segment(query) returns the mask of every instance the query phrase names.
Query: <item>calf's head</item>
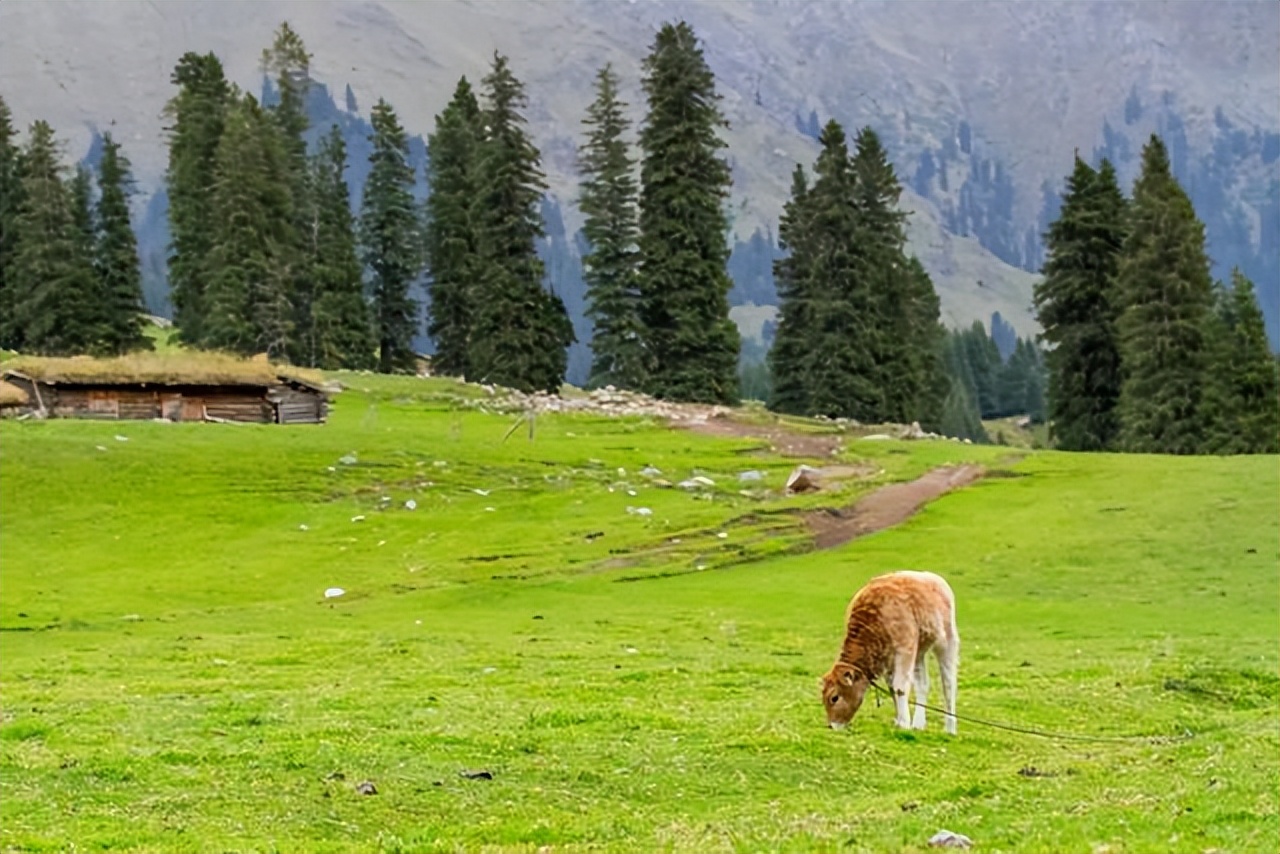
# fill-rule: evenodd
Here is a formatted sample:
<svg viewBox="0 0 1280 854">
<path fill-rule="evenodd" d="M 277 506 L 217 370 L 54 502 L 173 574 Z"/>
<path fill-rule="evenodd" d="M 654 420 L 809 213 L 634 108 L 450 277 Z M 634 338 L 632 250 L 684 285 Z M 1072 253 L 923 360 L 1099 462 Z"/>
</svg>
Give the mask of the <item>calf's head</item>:
<svg viewBox="0 0 1280 854">
<path fill-rule="evenodd" d="M 829 726 L 833 729 L 843 729 L 855 715 L 862 703 L 871 680 L 858 669 L 845 663 L 838 663 L 822 678 L 822 695 Z"/>
</svg>

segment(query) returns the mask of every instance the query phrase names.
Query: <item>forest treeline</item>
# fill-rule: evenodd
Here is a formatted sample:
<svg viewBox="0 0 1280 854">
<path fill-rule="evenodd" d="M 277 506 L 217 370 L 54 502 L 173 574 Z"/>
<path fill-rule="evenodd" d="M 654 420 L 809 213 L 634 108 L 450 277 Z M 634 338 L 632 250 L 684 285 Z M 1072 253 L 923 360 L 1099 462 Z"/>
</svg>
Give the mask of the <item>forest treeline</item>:
<svg viewBox="0 0 1280 854">
<path fill-rule="evenodd" d="M 955 436 L 987 440 L 981 420 L 1017 414 L 1048 423 L 1056 446 L 1069 449 L 1203 453 L 1274 452 L 1280 440 L 1277 363 L 1269 352 L 1252 283 L 1236 270 L 1229 284 L 1212 281 L 1201 222 L 1172 176 L 1163 143 L 1153 135 L 1130 199 L 1123 195 L 1106 160 L 1095 169 L 1077 158 L 1059 217 L 1047 232 L 1048 257 L 1034 297 L 1043 335 L 1009 341 L 1004 353 L 984 327 L 946 331 L 933 282 L 907 245 L 900 181 L 875 130 L 866 126 L 852 136 L 833 119 L 819 132 L 820 153 L 811 167 L 796 164 L 778 232 L 785 254 L 773 265 L 780 303 L 775 337 L 765 365 L 741 379 L 776 412 L 920 425 Z M 372 109 L 368 180 L 353 211 L 346 146 L 336 126 L 308 146 L 311 58 L 300 35 L 284 22 L 261 57 L 271 103 L 235 87 L 213 53 L 183 55 L 169 77 L 175 92 L 166 106 L 170 245 L 166 264 L 177 337 L 183 344 L 329 369 L 418 370 L 413 340 L 425 328 L 434 344 L 433 371 L 530 391 L 559 391 L 575 336 L 564 302 L 549 285 L 536 245 L 545 234 L 539 206 L 547 187 L 540 155 L 525 126 L 526 94 L 507 57 L 497 53 L 479 82 L 460 78 L 427 139 L 427 199 L 416 201 L 406 133 L 393 105 L 380 99 Z M 617 71 L 603 66 L 584 114 L 579 166 L 593 386 L 614 385 L 673 400 L 732 403 L 740 398 L 739 334 L 729 315 L 727 202 L 732 186 L 716 83 L 693 28 L 677 21 L 659 29 L 640 67 L 645 112 L 634 130 Z M 0 346 L 43 354 L 117 354 L 148 347 L 135 236 L 129 223 L 130 163 L 110 133 L 96 170 L 66 168 L 52 127 L 38 119 L 20 145 L 7 105 L 0 98 Z"/>
</svg>

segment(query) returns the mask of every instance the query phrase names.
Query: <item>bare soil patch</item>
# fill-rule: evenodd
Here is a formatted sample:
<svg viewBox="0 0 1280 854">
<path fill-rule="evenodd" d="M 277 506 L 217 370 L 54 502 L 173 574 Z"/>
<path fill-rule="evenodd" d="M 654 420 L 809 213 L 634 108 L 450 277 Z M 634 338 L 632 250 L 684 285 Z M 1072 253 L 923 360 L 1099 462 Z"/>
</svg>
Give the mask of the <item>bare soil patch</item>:
<svg viewBox="0 0 1280 854">
<path fill-rule="evenodd" d="M 805 514 L 805 520 L 814 537 L 815 547 L 819 549 L 831 548 L 905 521 L 925 504 L 952 490 L 965 486 L 979 479 L 984 473 L 982 466 L 968 465 L 948 466 L 935 469 L 914 481 L 886 486 L 860 499 L 848 508 L 815 510 Z"/>
<path fill-rule="evenodd" d="M 673 424 L 702 434 L 730 438 L 751 438 L 768 442 L 773 451 L 784 457 L 828 458 L 837 453 L 842 445 L 843 436 L 828 434 L 810 434 L 790 430 L 783 427 L 754 424 L 714 415 L 704 418 L 698 418 Z"/>
</svg>

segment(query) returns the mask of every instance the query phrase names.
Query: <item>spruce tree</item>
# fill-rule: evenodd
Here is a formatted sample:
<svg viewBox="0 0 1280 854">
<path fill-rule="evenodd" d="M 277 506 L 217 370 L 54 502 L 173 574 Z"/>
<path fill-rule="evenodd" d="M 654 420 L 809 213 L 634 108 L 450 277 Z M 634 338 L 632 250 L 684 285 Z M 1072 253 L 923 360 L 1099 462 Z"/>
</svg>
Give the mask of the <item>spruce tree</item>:
<svg viewBox="0 0 1280 854">
<path fill-rule="evenodd" d="M 153 347 L 143 330 L 145 325 L 140 267 L 135 234 L 131 223 L 128 202 L 132 187 L 130 163 L 110 133 L 103 136 L 103 150 L 99 170 L 99 191 L 96 213 L 97 231 L 95 236 L 94 257 L 102 302 L 99 350 L 113 355 Z"/>
<path fill-rule="evenodd" d="M 905 248 L 905 216 L 897 207 L 902 189 L 877 134 L 869 126 L 857 134 L 852 164 L 854 183 L 853 200 L 856 217 L 855 241 L 858 254 L 857 290 L 865 296 L 869 316 L 862 325 L 863 345 L 872 353 L 875 365 L 869 380 L 879 389 L 880 409 L 866 414 L 878 421 L 905 422 L 916 420 L 920 396 L 927 382 L 916 360 L 912 360 L 912 351 L 919 346 L 918 335 L 936 326 L 936 317 L 923 320 L 924 327 L 911 304 L 914 299 L 928 299 L 921 289 L 922 282 L 909 271 Z"/>
<path fill-rule="evenodd" d="M 168 277 L 175 324 L 183 341 L 200 345 L 205 339 L 203 322 L 208 313 L 203 299 L 209 271 L 209 255 L 213 247 L 214 223 L 211 201 L 215 180 L 216 158 L 232 93 L 218 58 L 212 53 L 202 55 L 189 52 L 182 56 L 170 78 L 180 89 L 165 109 L 169 121 L 169 161 L 166 176 L 170 246 Z"/>
<path fill-rule="evenodd" d="M 878 381 L 875 338 L 881 318 L 868 274 L 870 256 L 863 251 L 858 208 L 855 203 L 856 176 L 853 171 L 843 128 L 833 119 L 824 128 L 820 137 L 822 148 L 815 167 L 817 177 L 810 195 L 812 207 L 809 224 L 816 248 L 811 271 L 812 280 L 813 330 L 809 337 L 808 377 L 811 414 L 851 418 L 864 422 L 880 422 L 884 408 L 884 395 Z"/>
<path fill-rule="evenodd" d="M 575 339 L 563 301 L 543 288 L 544 267 L 536 252 L 536 240 L 544 234 L 539 204 L 546 186 L 537 151 L 526 133 L 520 109 L 526 105 L 523 86 L 510 71 L 506 57 L 495 53 L 491 71 L 484 79 L 486 102 L 483 118 L 485 129 L 477 166 L 476 199 L 473 212 L 479 250 L 478 269 L 475 283 L 474 318 L 468 360 L 474 379 L 523 390 L 559 392 L 567 363 L 567 348 Z"/>
<path fill-rule="evenodd" d="M 0 348 L 17 349 L 22 346 L 22 330 L 15 317 L 16 285 L 14 261 L 17 241 L 17 218 L 21 203 L 21 152 L 17 141 L 10 111 L 4 99 L 0 95 Z"/>
<path fill-rule="evenodd" d="M 1280 450 L 1280 373 L 1267 341 L 1263 317 L 1257 302 L 1253 283 L 1237 269 L 1233 269 L 1231 289 L 1216 285 L 1214 311 L 1209 324 L 1210 368 L 1204 400 L 1206 435 L 1204 451 L 1222 454 L 1275 453 Z"/>
<path fill-rule="evenodd" d="M 416 371 L 416 357 L 413 347 L 413 338 L 419 327 L 418 306 L 409 289 L 423 268 L 421 225 L 412 194 L 414 174 L 409 162 L 407 137 L 392 106 L 381 98 L 371 113 L 372 135 L 371 169 L 364 188 L 359 227 L 359 239 L 362 258 L 371 275 L 372 314 L 378 350 L 378 370 L 384 373 L 410 373 Z"/>
<path fill-rule="evenodd" d="M 729 315 L 728 224 L 724 207 L 732 181 L 728 164 L 716 154 L 725 145 L 717 131 L 728 125 L 719 109 L 714 80 L 691 26 L 684 22 L 662 26 L 643 64 L 648 111 L 639 139 L 642 151 L 638 290 L 651 371 L 647 390 L 660 397 L 688 401 L 731 403 L 737 399 L 737 364 L 741 338 Z"/>
<path fill-rule="evenodd" d="M 476 170 L 481 133 L 480 108 L 469 83 L 464 76 L 459 81 L 450 102 L 436 119 L 435 130 L 427 140 L 429 193 L 426 203 L 425 245 L 429 276 L 430 316 L 428 331 L 436 347 L 432 360 L 432 372 L 454 376 L 469 375 L 468 357 L 474 320 L 473 280 L 478 268 L 478 251 L 473 212 L 476 196 Z"/>
<path fill-rule="evenodd" d="M 808 181 L 803 167 L 798 163 L 793 173 L 791 195 L 783 210 L 779 225 L 779 245 L 787 254 L 773 263 L 773 270 L 778 296 L 778 324 L 768 359 L 772 382 L 769 408 L 778 412 L 801 415 L 810 413 L 811 400 L 809 376 L 812 336 L 814 332 L 815 309 L 811 266 L 813 262 L 813 237 L 808 219 L 810 212 Z"/>
<path fill-rule="evenodd" d="M 1114 169 L 1106 159 L 1096 172 L 1077 156 L 1059 216 L 1046 235 L 1047 256 L 1042 279 L 1035 287 L 1034 299 L 1044 339 L 1053 345 L 1048 355 L 1048 412 L 1057 446 L 1065 450 L 1098 451 L 1115 447 L 1119 427 L 1117 407 L 1121 383 L 1121 366 L 1116 325 L 1119 309 L 1116 281 L 1118 261 L 1126 230 L 1126 203 L 1117 184 Z"/>
<path fill-rule="evenodd" d="M 634 163 L 623 135 L 630 127 L 624 113 L 627 104 L 618 99 L 618 79 L 608 64 L 599 71 L 596 80 L 596 98 L 587 111 L 588 138 L 579 151 L 579 167 L 583 176 L 580 193 L 580 208 L 585 218 L 583 232 L 590 248 L 582 260 L 589 304 L 587 313 L 595 325 L 591 345 L 593 356 L 589 385 L 595 387 L 610 385 L 632 389 L 642 388 L 647 381 L 645 352 L 636 277 L 639 259 L 637 247 L 638 219 Z"/>
<path fill-rule="evenodd" d="M 283 174 L 280 179 L 288 189 L 291 227 L 287 232 L 288 243 L 275 249 L 282 266 L 288 268 L 287 298 L 291 308 L 290 327 L 295 330 L 286 343 L 289 355 L 295 361 L 306 362 L 311 355 L 301 338 L 314 339 L 313 331 L 317 321 L 313 316 L 316 294 L 316 248 L 314 231 L 309 237 L 306 229 L 314 227 L 318 214 L 309 181 L 311 174 L 304 135 L 310 126 L 305 104 L 311 87 L 310 68 L 311 58 L 302 39 L 286 20 L 276 29 L 271 47 L 264 49 L 261 59 L 261 70 L 274 79 L 278 101 L 268 110 L 278 136 Z"/>
<path fill-rule="evenodd" d="M 289 303 L 289 254 L 291 247 L 291 205 L 279 134 L 254 97 L 244 94 L 228 114 L 216 159 L 216 179 L 211 200 L 214 231 L 211 251 L 208 258 L 201 345 L 246 354 L 265 352 L 272 358 L 285 357 L 292 329 L 292 318 Z"/>
<path fill-rule="evenodd" d="M 1212 298 L 1212 283 L 1204 247 L 1204 226 L 1199 222 L 1188 197 L 1171 174 L 1167 150 L 1155 134 L 1143 149 L 1141 173 L 1134 187 L 1129 228 L 1119 259 L 1117 286 L 1121 304 L 1118 329 L 1124 375 L 1118 406 L 1120 421 L 1120 446 L 1127 451 L 1184 454 L 1200 452 L 1205 439 L 1205 415 L 1201 407 L 1202 388 L 1206 380 L 1208 353 L 1205 331 Z"/>
<path fill-rule="evenodd" d="M 907 409 L 899 416 L 903 422 L 917 421 L 927 430 L 936 430 L 940 423 L 949 384 L 942 355 L 946 332 L 940 321 L 940 301 L 931 278 L 918 258 L 913 255 L 908 258 L 902 288 L 900 328 L 908 343 L 904 353 L 899 356 L 903 361 L 900 371 L 911 392 L 911 398 L 903 401 Z"/>
<path fill-rule="evenodd" d="M 354 223 L 351 211 L 349 189 L 345 179 L 347 153 L 341 130 L 335 125 L 321 143 L 311 162 L 310 185 L 315 216 L 310 249 L 315 297 L 309 323 L 301 340 L 308 364 L 328 369 L 372 369 L 375 365 L 376 344 L 368 306 L 364 295 L 362 271 L 357 255 Z"/>
<path fill-rule="evenodd" d="M 16 243 L 13 261 L 14 318 L 22 332 L 24 349 L 43 355 L 72 355 L 86 353 L 92 349 L 98 333 L 96 310 L 97 285 L 90 255 L 86 253 L 84 229 L 88 215 L 80 210 L 69 183 L 63 180 L 64 171 L 52 128 L 43 120 L 33 123 L 22 159 L 21 204 L 15 221 Z"/>
</svg>

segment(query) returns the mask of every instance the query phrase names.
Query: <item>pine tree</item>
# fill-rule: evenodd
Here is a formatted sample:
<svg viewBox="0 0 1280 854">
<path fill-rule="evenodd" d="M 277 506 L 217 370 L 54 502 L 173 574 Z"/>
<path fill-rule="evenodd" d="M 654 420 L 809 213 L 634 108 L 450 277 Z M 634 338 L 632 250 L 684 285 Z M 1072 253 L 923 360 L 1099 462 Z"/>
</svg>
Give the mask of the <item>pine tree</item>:
<svg viewBox="0 0 1280 854">
<path fill-rule="evenodd" d="M 1237 269 L 1233 269 L 1231 289 L 1216 285 L 1214 309 L 1209 328 L 1210 370 L 1204 401 L 1206 430 L 1205 451 L 1223 454 L 1280 452 L 1280 373 L 1267 341 L 1263 317 L 1255 296 L 1253 283 Z"/>
<path fill-rule="evenodd" d="M 907 350 L 900 357 L 905 361 L 901 369 L 904 383 L 910 385 L 911 397 L 904 401 L 906 408 L 901 417 L 902 422 L 917 421 L 926 429 L 933 431 L 939 426 L 949 385 L 942 356 L 946 332 L 940 321 L 940 301 L 931 278 L 918 258 L 912 254 L 907 261 L 900 305 L 903 313 L 902 333 L 908 342 Z"/>
<path fill-rule="evenodd" d="M 546 186 L 537 151 L 524 129 L 524 120 L 519 111 L 526 104 L 523 86 L 510 71 L 506 57 L 495 53 L 491 71 L 483 80 L 487 102 L 484 111 L 485 134 L 477 166 L 476 199 L 473 212 L 479 251 L 472 334 L 468 360 L 475 379 L 527 391 L 559 392 L 567 363 L 567 348 L 575 339 L 563 301 L 543 288 L 544 267 L 536 252 L 536 240 L 544 234 L 539 204 Z"/>
<path fill-rule="evenodd" d="M 623 137 L 630 125 L 623 114 L 627 104 L 618 99 L 618 79 L 608 64 L 601 69 L 596 78 L 596 96 L 583 123 L 591 129 L 578 157 L 583 177 L 580 194 L 580 208 L 585 218 L 583 231 L 590 248 L 582 259 L 589 303 L 588 314 L 595 324 L 591 345 L 593 356 L 589 385 L 596 387 L 608 385 L 632 389 L 642 388 L 648 380 L 636 277 L 639 259 L 637 247 L 638 219 L 634 162 Z"/>
<path fill-rule="evenodd" d="M 773 263 L 773 270 L 778 296 L 778 325 L 768 359 L 772 382 L 769 409 L 790 414 L 809 414 L 811 403 L 809 378 L 810 338 L 814 331 L 813 283 L 810 268 L 813 260 L 812 235 L 808 219 L 810 212 L 808 181 L 803 167 L 797 164 L 793 173 L 791 195 L 783 210 L 779 225 L 779 246 L 788 253 Z"/>
<path fill-rule="evenodd" d="M 132 188 L 130 164 L 109 132 L 103 136 L 103 151 L 99 169 L 99 194 L 96 212 L 97 229 L 94 245 L 95 266 L 100 288 L 102 314 L 99 350 L 114 355 L 152 347 L 151 341 L 144 333 L 144 316 L 140 266 L 135 235 L 131 224 L 128 201 Z"/>
<path fill-rule="evenodd" d="M 408 162 L 407 137 L 391 105 L 381 98 L 371 113 L 373 150 L 370 156 L 371 169 L 364 190 L 359 227 L 359 239 L 363 261 L 371 273 L 372 313 L 378 348 L 378 370 L 385 373 L 403 373 L 416 371 L 416 357 L 413 347 L 413 338 L 419 328 L 418 305 L 410 295 L 410 287 L 423 268 L 421 226 L 412 195 L 414 173 Z"/>
<path fill-rule="evenodd" d="M 24 349 L 44 355 L 72 355 L 90 352 L 98 334 L 95 299 L 98 293 L 90 255 L 86 255 L 83 230 L 89 215 L 80 211 L 69 184 L 62 179 L 64 171 L 52 128 L 43 120 L 33 123 L 22 160 L 21 204 L 15 222 L 16 242 L 13 264 L 14 317 L 23 335 Z"/>
<path fill-rule="evenodd" d="M 280 178 L 288 189 L 291 227 L 286 233 L 288 243 L 275 248 L 281 265 L 288 268 L 287 298 L 292 310 L 289 325 L 295 332 L 290 336 L 285 348 L 293 360 L 305 363 L 311 355 L 301 338 L 314 340 L 316 288 L 316 248 L 314 232 L 309 238 L 306 230 L 314 225 L 318 216 L 310 185 L 311 172 L 304 135 L 310 126 L 305 103 L 311 86 L 310 69 L 311 58 L 302 39 L 286 20 L 277 28 L 270 48 L 264 49 L 261 59 L 262 72 L 273 76 L 278 100 L 269 110 L 273 126 L 278 134 L 282 166 L 285 174 Z"/>
<path fill-rule="evenodd" d="M 1211 309 L 1212 285 L 1204 244 L 1204 227 L 1197 218 L 1188 197 L 1171 174 L 1167 152 L 1162 141 L 1154 134 L 1143 150 L 1141 174 L 1134 186 L 1129 232 L 1123 243 L 1116 280 L 1122 309 L 1118 322 L 1121 360 L 1125 371 L 1119 400 L 1120 446 L 1127 451 L 1186 454 L 1199 452 L 1205 439 L 1205 413 L 1201 411 L 1201 395 L 1208 365 L 1208 348 L 1205 338 L 1206 320 Z"/>
<path fill-rule="evenodd" d="M 824 127 L 819 141 L 823 147 L 815 167 L 817 178 L 810 194 L 812 209 L 809 225 L 816 248 L 811 270 L 814 317 L 810 338 L 807 375 L 810 386 L 810 414 L 853 418 L 863 422 L 880 422 L 884 408 L 884 396 L 877 377 L 876 328 L 881 320 L 867 274 L 870 256 L 863 251 L 861 225 L 855 198 L 856 181 L 843 128 L 833 119 Z"/>
<path fill-rule="evenodd" d="M 211 251 L 207 261 L 207 282 L 203 302 L 205 309 L 201 345 L 246 354 L 265 352 L 274 359 L 285 356 L 292 331 L 292 317 L 288 300 L 289 280 L 288 254 L 291 247 L 291 205 L 279 133 L 253 96 L 243 95 L 226 117 L 225 128 L 217 153 L 214 187 L 211 202 L 214 231 Z"/>
<path fill-rule="evenodd" d="M 1077 157 L 1058 219 L 1050 227 L 1046 236 L 1047 254 L 1042 281 L 1035 287 L 1035 303 L 1045 339 L 1054 346 L 1048 355 L 1049 416 L 1057 446 L 1066 450 L 1095 451 L 1114 447 L 1119 429 L 1117 406 L 1122 381 L 1116 325 L 1120 305 L 1116 288 L 1117 265 L 1126 230 L 1126 203 L 1117 184 L 1114 169 L 1106 159 L 1096 172 Z"/>
<path fill-rule="evenodd" d="M 17 349 L 22 346 L 22 330 L 15 317 L 16 292 L 16 270 L 14 266 L 17 240 L 17 218 L 21 203 L 21 153 L 17 142 L 10 111 L 4 99 L 0 96 L 0 348 Z"/>
<path fill-rule="evenodd" d="M 344 176 L 347 164 L 346 146 L 340 128 L 333 126 L 311 161 L 310 185 L 315 215 L 310 248 L 315 299 L 309 322 L 301 339 L 308 364 L 328 369 L 372 369 L 375 365 L 376 344 L 368 306 L 364 296 L 361 266 L 357 257 L 355 231 L 350 205 L 349 189 Z"/>
<path fill-rule="evenodd" d="M 877 388 L 882 402 L 878 411 L 866 413 L 875 421 L 908 422 L 916 420 L 920 397 L 927 380 L 910 354 L 919 346 L 918 335 L 936 326 L 937 318 L 919 319 L 911 304 L 914 299 L 927 299 L 920 282 L 908 269 L 906 251 L 905 216 L 897 207 L 902 189 L 877 134 L 869 126 L 857 134 L 852 165 L 854 182 L 853 201 L 856 214 L 856 246 L 859 258 L 857 290 L 866 295 L 869 316 L 863 325 L 864 345 L 872 354 L 875 364 L 869 379 Z"/>
<path fill-rule="evenodd" d="M 648 390 L 661 398 L 730 404 L 737 398 L 737 364 L 741 338 L 729 315 L 726 235 L 729 229 L 723 205 L 732 182 L 728 164 L 716 154 L 725 145 L 716 132 L 727 125 L 719 108 L 714 79 L 691 27 L 684 22 L 662 26 L 643 65 L 648 111 L 641 133 L 640 264 L 638 283 L 646 349 L 651 360 Z"/>
<path fill-rule="evenodd" d="M 209 269 L 209 255 L 213 247 L 214 221 L 210 202 L 215 180 L 216 158 L 232 94 L 219 59 L 212 53 L 201 55 L 189 52 L 183 55 L 172 74 L 171 82 L 180 89 L 165 109 L 171 124 L 169 128 L 169 161 L 166 177 L 170 239 L 168 274 L 175 324 L 182 339 L 188 343 L 201 344 L 205 338 L 203 322 L 208 313 L 204 298 Z"/>
<path fill-rule="evenodd" d="M 427 140 L 429 193 L 426 203 L 425 247 L 429 273 L 430 317 L 428 332 L 436 346 L 431 367 L 435 373 L 466 377 L 474 313 L 472 288 L 478 261 L 477 239 L 472 209 L 476 196 L 476 171 L 481 132 L 480 109 L 469 82 L 464 77 L 459 80 L 451 101 L 436 119 L 435 131 Z"/>
</svg>

